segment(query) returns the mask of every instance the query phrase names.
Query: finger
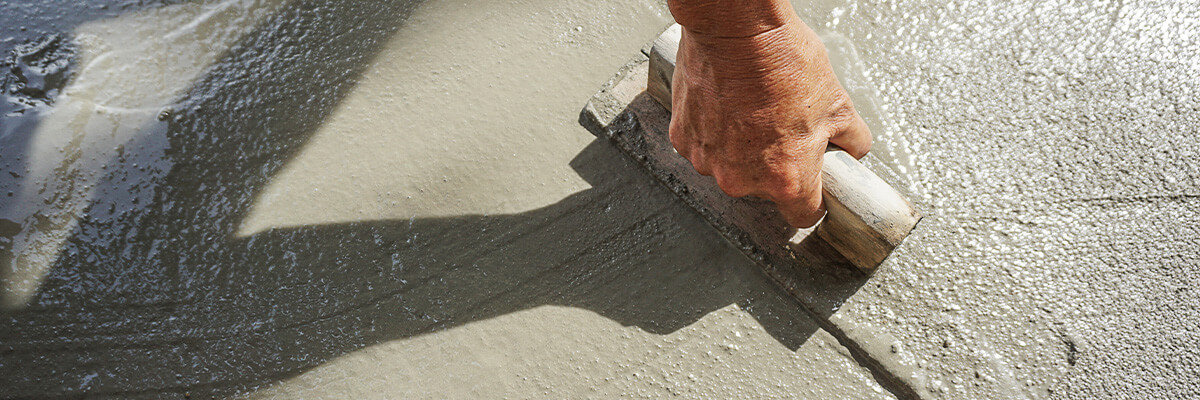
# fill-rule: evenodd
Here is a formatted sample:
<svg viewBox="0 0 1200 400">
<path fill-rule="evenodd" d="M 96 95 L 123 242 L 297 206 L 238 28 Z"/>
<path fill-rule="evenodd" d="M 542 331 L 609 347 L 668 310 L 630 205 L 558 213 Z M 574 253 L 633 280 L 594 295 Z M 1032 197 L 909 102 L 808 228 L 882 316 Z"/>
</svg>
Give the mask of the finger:
<svg viewBox="0 0 1200 400">
<path fill-rule="evenodd" d="M 787 222 L 797 228 L 807 228 L 811 227 L 821 220 L 825 213 L 822 194 L 822 185 L 819 172 L 807 179 L 808 183 L 795 186 L 796 192 L 776 194 L 770 199 L 775 202 L 778 209 Z"/>
<path fill-rule="evenodd" d="M 714 168 L 712 176 L 715 178 L 719 187 L 730 197 L 743 197 L 757 194 L 753 189 L 755 183 L 728 170 Z"/>
<path fill-rule="evenodd" d="M 857 159 L 863 158 L 869 151 L 872 144 L 872 136 L 869 128 L 858 113 L 854 112 L 853 116 L 849 124 L 844 128 L 836 132 L 830 137 L 829 142 L 843 149 L 849 154 Z"/>
<path fill-rule="evenodd" d="M 692 164 L 695 170 L 702 175 L 710 176 L 713 175 L 713 171 L 706 159 L 705 153 L 700 146 L 692 146 L 690 154 L 687 158 Z"/>
<path fill-rule="evenodd" d="M 802 229 L 809 228 L 819 222 L 824 215 L 825 211 L 823 207 L 821 196 L 808 196 L 784 203 L 777 203 L 777 207 L 787 222 L 794 227 Z"/>
<path fill-rule="evenodd" d="M 669 140 L 677 153 L 686 157 L 686 156 L 690 155 L 690 147 L 689 149 L 690 138 L 688 134 L 686 125 L 680 115 L 673 116 L 669 126 L 668 133 Z"/>
<path fill-rule="evenodd" d="M 682 115 L 677 115 L 672 118 L 668 133 L 670 141 L 676 152 L 689 161 L 698 173 L 705 175 L 711 175 L 711 171 L 703 157 L 703 152 L 697 151 L 699 146 L 694 146 L 694 138 L 691 133 L 687 123 L 685 123 Z"/>
</svg>

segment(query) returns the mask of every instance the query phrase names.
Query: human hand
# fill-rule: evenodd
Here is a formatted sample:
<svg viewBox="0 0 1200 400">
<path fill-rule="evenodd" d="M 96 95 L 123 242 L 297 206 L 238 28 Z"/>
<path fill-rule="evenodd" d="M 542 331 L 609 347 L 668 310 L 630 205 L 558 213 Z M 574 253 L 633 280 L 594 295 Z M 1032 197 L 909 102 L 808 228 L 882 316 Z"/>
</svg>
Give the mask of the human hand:
<svg viewBox="0 0 1200 400">
<path fill-rule="evenodd" d="M 671 142 L 679 153 L 688 159 L 700 174 L 713 176 L 724 191 L 733 197 L 756 196 L 773 201 L 789 223 L 797 227 L 810 227 L 824 215 L 820 172 L 823 154 L 830 142 L 859 159 L 870 150 L 871 134 L 832 71 L 825 49 L 814 32 L 787 7 L 784 12 L 772 14 L 766 23 L 737 25 L 760 28 L 727 35 L 712 29 L 712 20 L 696 29 L 684 25 L 672 86 Z"/>
</svg>

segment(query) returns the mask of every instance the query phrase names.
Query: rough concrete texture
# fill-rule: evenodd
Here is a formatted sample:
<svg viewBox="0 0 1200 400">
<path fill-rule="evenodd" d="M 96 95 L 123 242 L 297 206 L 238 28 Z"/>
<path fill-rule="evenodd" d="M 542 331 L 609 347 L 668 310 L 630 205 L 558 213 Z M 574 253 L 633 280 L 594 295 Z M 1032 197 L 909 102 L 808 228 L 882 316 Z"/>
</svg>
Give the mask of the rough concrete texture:
<svg viewBox="0 0 1200 400">
<path fill-rule="evenodd" d="M 854 40 L 912 157 L 908 178 L 926 219 L 885 267 L 834 313 L 834 320 L 860 341 L 905 374 L 916 391 L 928 398 L 1194 398 L 1200 395 L 1200 358 L 1194 344 L 1200 341 L 1197 265 L 1200 260 L 1200 205 L 1197 124 L 1196 74 L 1200 71 L 1200 3 L 1158 1 L 996 1 L 980 2 L 864 1 L 810 13 L 809 19 L 839 15 L 829 26 Z"/>
<path fill-rule="evenodd" d="M 0 42 L 8 71 L 0 143 L 0 258 L 5 287 L 0 325 L 0 384 L 6 397 L 98 395 L 157 398 L 209 394 L 255 397 L 559 397 L 850 398 L 891 396 L 873 378 L 903 396 L 930 398 L 1190 398 L 1200 396 L 1196 275 L 1200 248 L 1196 85 L 1200 64 L 1200 3 L 1171 1 L 797 1 L 797 10 L 816 28 L 837 31 L 858 48 L 887 117 L 874 168 L 910 194 L 927 218 L 872 278 L 802 300 L 816 321 L 750 270 L 751 265 L 641 172 L 575 123 L 576 113 L 590 94 L 670 19 L 657 1 L 366 2 L 245 1 L 111 2 L 0 1 Z M 849 357 L 845 345 L 870 357 Z"/>
</svg>

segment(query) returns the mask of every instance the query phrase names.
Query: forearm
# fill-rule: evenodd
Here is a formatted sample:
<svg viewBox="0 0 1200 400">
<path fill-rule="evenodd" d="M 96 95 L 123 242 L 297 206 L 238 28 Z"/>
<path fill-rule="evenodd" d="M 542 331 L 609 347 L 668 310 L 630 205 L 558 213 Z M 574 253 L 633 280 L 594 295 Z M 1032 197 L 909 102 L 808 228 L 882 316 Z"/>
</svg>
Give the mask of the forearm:
<svg viewBox="0 0 1200 400">
<path fill-rule="evenodd" d="M 786 24 L 800 22 L 788 0 L 668 0 L 668 5 L 677 22 L 693 34 L 717 38 L 728 38 L 751 37 L 777 28 Z"/>
</svg>

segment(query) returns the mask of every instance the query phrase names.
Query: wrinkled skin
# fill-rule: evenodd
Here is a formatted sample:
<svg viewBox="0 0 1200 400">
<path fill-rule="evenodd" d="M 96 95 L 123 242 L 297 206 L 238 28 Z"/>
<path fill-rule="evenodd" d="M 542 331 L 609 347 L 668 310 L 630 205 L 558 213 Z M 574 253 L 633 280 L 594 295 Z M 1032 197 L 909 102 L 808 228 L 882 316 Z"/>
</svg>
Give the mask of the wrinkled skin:
<svg viewBox="0 0 1200 400">
<path fill-rule="evenodd" d="M 858 158 L 866 154 L 871 144 L 871 134 L 833 73 L 825 49 L 813 31 L 799 20 L 789 6 L 764 11 L 752 9 L 729 18 L 688 19 L 686 5 L 676 1 L 671 4 L 677 19 L 684 27 L 673 80 L 673 113 L 670 128 L 670 140 L 678 152 L 689 160 L 698 172 L 714 177 L 721 188 L 731 197 L 756 196 L 773 201 L 790 224 L 802 228 L 814 225 L 824 215 L 820 173 L 823 153 L 830 142 Z M 771 15 L 757 18 L 755 12 Z"/>
</svg>

